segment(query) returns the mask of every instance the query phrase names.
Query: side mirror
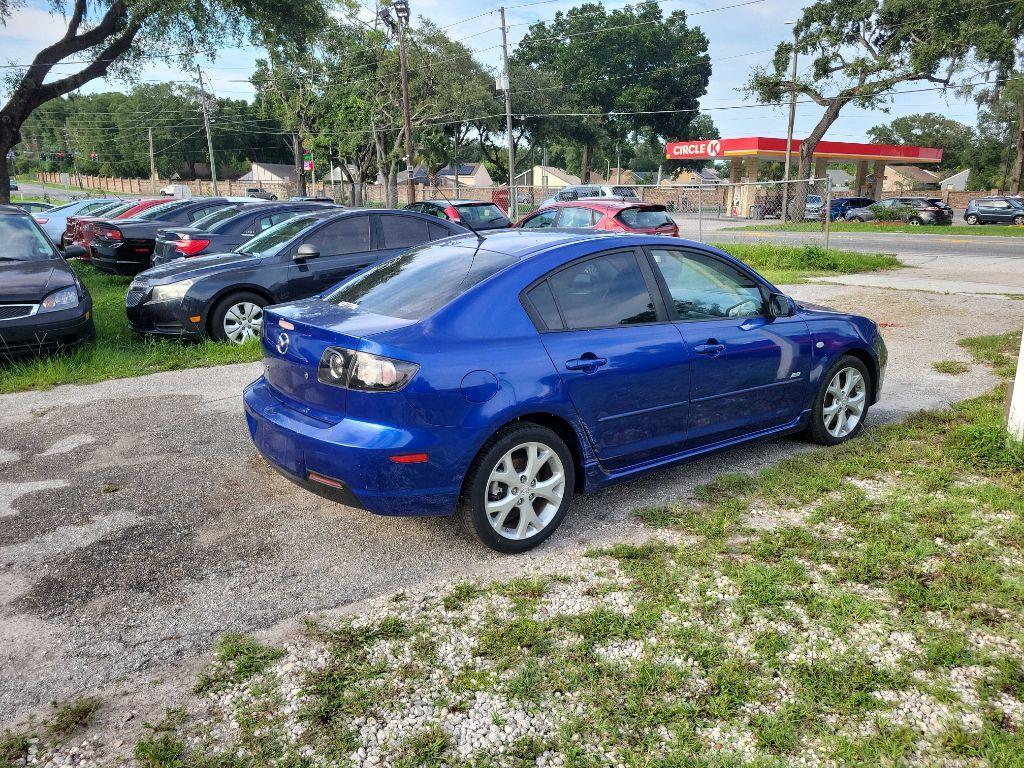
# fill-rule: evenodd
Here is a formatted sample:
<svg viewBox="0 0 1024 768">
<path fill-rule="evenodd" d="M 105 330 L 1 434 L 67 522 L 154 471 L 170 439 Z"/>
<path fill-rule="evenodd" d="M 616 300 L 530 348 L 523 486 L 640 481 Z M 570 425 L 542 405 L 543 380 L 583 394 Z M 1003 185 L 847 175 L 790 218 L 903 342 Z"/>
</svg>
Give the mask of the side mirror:
<svg viewBox="0 0 1024 768">
<path fill-rule="evenodd" d="M 769 315 L 774 318 L 793 316 L 796 312 L 796 306 L 794 300 L 782 293 L 772 293 L 769 298 L 768 305 Z"/>
<path fill-rule="evenodd" d="M 66 245 L 63 251 L 64 259 L 84 258 L 87 254 L 87 250 L 83 246 L 76 244 Z"/>
<path fill-rule="evenodd" d="M 320 256 L 320 253 L 317 247 L 311 244 L 306 243 L 299 246 L 294 254 L 293 259 L 298 261 L 316 258 Z"/>
</svg>

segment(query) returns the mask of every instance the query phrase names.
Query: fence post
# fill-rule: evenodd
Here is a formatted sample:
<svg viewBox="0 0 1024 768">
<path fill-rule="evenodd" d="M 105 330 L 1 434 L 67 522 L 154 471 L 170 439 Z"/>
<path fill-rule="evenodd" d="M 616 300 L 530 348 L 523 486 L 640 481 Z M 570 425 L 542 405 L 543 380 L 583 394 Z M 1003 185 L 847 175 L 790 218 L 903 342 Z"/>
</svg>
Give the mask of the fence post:
<svg viewBox="0 0 1024 768">
<path fill-rule="evenodd" d="M 827 175 L 826 184 L 826 191 L 825 202 L 823 211 L 824 215 L 824 248 L 827 254 L 829 248 L 831 215 L 830 214 L 832 195 L 832 177 Z"/>
<path fill-rule="evenodd" d="M 703 180 L 700 176 L 698 183 L 698 240 L 703 243 L 703 217 L 702 192 Z"/>
<path fill-rule="evenodd" d="M 1007 426 L 1011 438 L 1019 443 L 1024 441 L 1024 336 L 1022 336 L 1021 348 L 1018 357 L 1016 373 L 1010 396 Z"/>
</svg>

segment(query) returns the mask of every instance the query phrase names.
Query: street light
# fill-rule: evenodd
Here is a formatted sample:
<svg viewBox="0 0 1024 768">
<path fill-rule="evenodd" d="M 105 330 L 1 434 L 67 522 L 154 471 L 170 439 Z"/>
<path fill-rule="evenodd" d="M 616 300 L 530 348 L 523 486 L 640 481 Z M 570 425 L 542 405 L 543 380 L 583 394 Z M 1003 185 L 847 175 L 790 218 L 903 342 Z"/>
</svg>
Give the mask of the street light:
<svg viewBox="0 0 1024 768">
<path fill-rule="evenodd" d="M 385 8 L 380 11 L 380 18 L 394 33 L 397 29 L 399 51 L 403 112 L 403 123 L 405 136 L 407 177 L 407 203 L 415 203 L 415 182 L 413 176 L 414 169 L 413 162 L 414 153 L 410 114 L 410 104 L 407 59 L 406 55 L 404 33 L 411 16 L 408 0 L 394 0 L 392 6 L 398 19 L 397 26 Z"/>
<path fill-rule="evenodd" d="M 407 0 L 395 0 L 392 6 L 397 16 L 403 25 L 407 25 L 410 19 L 410 7 Z"/>
<path fill-rule="evenodd" d="M 791 95 L 788 124 L 784 170 L 783 175 L 783 187 L 781 221 L 785 224 L 788 218 L 790 169 L 796 106 L 796 88 L 798 45 L 796 26 L 798 19 L 784 21 L 785 25 L 794 25 L 793 35 L 794 35 L 792 55 L 791 81 L 790 88 Z"/>
</svg>

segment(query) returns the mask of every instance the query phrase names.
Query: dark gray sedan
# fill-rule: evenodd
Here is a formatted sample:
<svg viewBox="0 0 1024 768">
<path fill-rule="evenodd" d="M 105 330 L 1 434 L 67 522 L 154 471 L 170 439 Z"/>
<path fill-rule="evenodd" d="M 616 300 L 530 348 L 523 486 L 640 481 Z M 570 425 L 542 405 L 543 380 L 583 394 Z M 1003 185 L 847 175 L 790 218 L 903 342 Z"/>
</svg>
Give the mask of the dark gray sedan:
<svg viewBox="0 0 1024 768">
<path fill-rule="evenodd" d="M 952 209 L 938 207 L 926 199 L 919 197 L 898 197 L 882 200 L 867 207 L 850 209 L 845 215 L 846 221 L 861 222 L 869 222 L 878 220 L 897 221 L 911 225 L 952 225 Z M 893 216 L 884 215 L 891 212 Z"/>
</svg>

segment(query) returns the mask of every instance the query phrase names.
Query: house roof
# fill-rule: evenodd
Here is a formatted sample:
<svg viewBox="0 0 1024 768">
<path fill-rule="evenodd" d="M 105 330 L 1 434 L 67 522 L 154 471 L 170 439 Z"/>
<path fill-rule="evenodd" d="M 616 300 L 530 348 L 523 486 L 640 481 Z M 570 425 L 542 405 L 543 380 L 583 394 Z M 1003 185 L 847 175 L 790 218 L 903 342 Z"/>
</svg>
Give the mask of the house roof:
<svg viewBox="0 0 1024 768">
<path fill-rule="evenodd" d="M 471 176 L 475 174 L 480 167 L 480 163 L 465 163 L 458 166 L 458 175 L 463 176 Z M 442 176 L 454 176 L 456 173 L 456 167 L 448 165 L 440 170 L 437 175 Z"/>
<path fill-rule="evenodd" d="M 937 183 L 940 179 L 939 175 L 931 171 L 916 166 L 908 165 L 891 165 L 887 167 L 894 172 L 912 181 L 924 183 Z"/>
</svg>

